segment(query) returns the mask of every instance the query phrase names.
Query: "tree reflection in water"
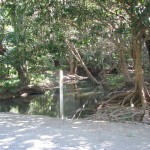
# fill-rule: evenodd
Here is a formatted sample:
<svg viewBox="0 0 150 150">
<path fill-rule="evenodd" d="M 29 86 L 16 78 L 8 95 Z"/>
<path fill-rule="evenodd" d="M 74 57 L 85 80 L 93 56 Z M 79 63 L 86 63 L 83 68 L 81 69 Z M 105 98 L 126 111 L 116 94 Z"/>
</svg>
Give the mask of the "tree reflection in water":
<svg viewBox="0 0 150 150">
<path fill-rule="evenodd" d="M 55 88 L 54 90 L 48 91 L 43 95 L 37 95 L 31 96 L 24 98 L 0 102 L 0 112 L 10 112 L 23 114 L 40 115 L 44 115 L 54 117 L 60 117 L 60 109 L 59 92 L 59 88 Z M 91 82 L 82 80 L 84 81 L 77 82 L 79 83 L 64 84 L 63 88 L 64 94 L 63 99 L 63 109 L 64 117 L 68 118 L 72 118 L 77 112 L 78 110 L 86 108 L 87 110 L 90 109 L 95 109 L 98 102 L 104 97 L 105 93 L 103 88 L 101 85 L 97 86 L 93 85 Z"/>
</svg>

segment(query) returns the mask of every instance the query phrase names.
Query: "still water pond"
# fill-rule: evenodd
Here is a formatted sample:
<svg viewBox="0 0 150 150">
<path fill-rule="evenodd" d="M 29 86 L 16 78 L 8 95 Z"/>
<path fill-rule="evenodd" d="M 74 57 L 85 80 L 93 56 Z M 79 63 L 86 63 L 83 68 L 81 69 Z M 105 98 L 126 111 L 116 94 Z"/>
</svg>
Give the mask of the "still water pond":
<svg viewBox="0 0 150 150">
<path fill-rule="evenodd" d="M 82 115 L 88 115 L 88 113 L 92 113 L 94 108 L 95 109 L 98 102 L 101 101 L 105 94 L 104 90 L 102 86 L 102 85 L 97 86 L 93 85 L 90 81 L 86 80 L 82 80 L 77 83 L 64 84 L 63 89 L 64 94 L 63 97 L 63 114 L 65 118 L 71 118 L 76 117 L 82 112 Z M 54 117 L 60 117 L 60 112 L 62 112 L 62 110 L 60 111 L 59 89 L 60 88 L 54 88 L 53 90 L 49 91 L 48 91 L 43 95 L 39 95 L 27 97 L 28 98 L 17 99 L 6 101 L 0 102 L 0 112 L 9 112 L 21 114 L 44 115 Z M 86 113 L 84 113 L 79 110 L 83 109 L 83 108 L 87 110 Z"/>
</svg>

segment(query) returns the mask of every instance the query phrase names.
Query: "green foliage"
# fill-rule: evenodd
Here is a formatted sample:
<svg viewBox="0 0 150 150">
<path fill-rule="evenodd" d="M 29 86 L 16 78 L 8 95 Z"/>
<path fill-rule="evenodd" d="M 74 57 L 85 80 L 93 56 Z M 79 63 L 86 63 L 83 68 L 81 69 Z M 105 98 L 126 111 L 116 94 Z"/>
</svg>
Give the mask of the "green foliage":
<svg viewBox="0 0 150 150">
<path fill-rule="evenodd" d="M 109 74 L 111 75 L 106 75 L 104 78 L 104 80 L 108 81 L 107 82 L 107 86 L 112 88 L 113 89 L 117 89 L 121 87 L 124 81 L 124 77 L 121 75 L 115 75 Z"/>
<path fill-rule="evenodd" d="M 56 77 L 54 77 L 52 76 L 52 72 L 50 71 L 48 72 L 46 73 L 48 74 L 41 74 L 43 73 L 38 74 L 34 73 L 30 74 L 31 84 L 37 85 L 39 83 L 52 81 L 56 81 Z"/>
<path fill-rule="evenodd" d="M 30 74 L 31 83 L 34 84 L 36 84 L 43 81 L 45 78 L 46 77 L 42 74 Z"/>
<path fill-rule="evenodd" d="M 2 87 L 0 92 L 8 91 L 9 92 L 13 94 L 14 93 L 16 93 L 16 90 L 15 89 L 18 85 L 20 81 L 16 78 L 10 78 L 12 79 L 2 80 L 1 78 L 0 83 L 0 87 Z"/>
<path fill-rule="evenodd" d="M 0 64 L 0 77 L 3 77 L 1 78 L 8 76 L 8 67 L 7 69 L 6 65 L 2 64 Z"/>
<path fill-rule="evenodd" d="M 87 66 L 92 68 L 96 67 L 99 71 L 103 67 L 110 65 L 109 61 L 114 62 L 118 62 L 118 52 L 116 52 L 114 46 L 123 46 L 131 50 L 131 28 L 141 25 L 137 32 L 142 31 L 149 32 L 145 28 L 149 27 L 150 23 L 149 17 L 150 9 L 149 1 L 145 0 L 135 1 L 119 0 L 115 1 L 97 0 L 84 0 L 82 1 L 78 0 L 72 1 L 42 0 L 36 1 L 30 0 L 26 1 L 14 0 L 9 0 L 4 2 L 0 7 L 0 39 L 7 49 L 7 51 L 1 62 L 3 64 L 9 64 L 10 68 L 23 67 L 28 69 L 29 73 L 38 72 L 41 74 L 41 68 L 45 68 L 48 70 L 54 70 L 55 68 L 53 60 L 57 59 L 63 64 L 67 65 L 66 56 L 70 55 L 69 50 L 72 47 L 78 50 L 84 61 Z M 7 76 L 6 68 L 0 70 L 0 75 Z M 119 78 L 113 78 L 111 86 L 118 86 L 113 81 L 120 80 Z M 35 81 L 40 81 L 44 77 L 35 76 Z M 10 69 L 11 74 L 17 74 L 14 70 Z M 67 45 L 69 40 L 71 46 Z M 110 61 L 107 57 L 111 57 Z M 33 79 L 32 74 L 30 79 Z M 125 9 L 128 8 L 128 11 Z M 25 69 L 24 72 L 26 74 Z"/>
</svg>

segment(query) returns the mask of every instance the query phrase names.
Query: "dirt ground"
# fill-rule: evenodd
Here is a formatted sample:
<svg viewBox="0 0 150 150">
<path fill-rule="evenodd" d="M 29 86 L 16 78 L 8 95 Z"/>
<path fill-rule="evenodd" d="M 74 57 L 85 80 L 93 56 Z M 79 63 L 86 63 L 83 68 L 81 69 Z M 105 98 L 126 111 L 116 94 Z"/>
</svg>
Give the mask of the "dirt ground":
<svg viewBox="0 0 150 150">
<path fill-rule="evenodd" d="M 0 149 L 3 150 L 150 150 L 150 126 L 146 124 L 138 123 L 120 123 L 104 121 L 84 120 L 78 119 L 72 120 L 56 118 L 52 118 L 44 116 L 22 115 L 6 113 L 0 113 Z"/>
</svg>

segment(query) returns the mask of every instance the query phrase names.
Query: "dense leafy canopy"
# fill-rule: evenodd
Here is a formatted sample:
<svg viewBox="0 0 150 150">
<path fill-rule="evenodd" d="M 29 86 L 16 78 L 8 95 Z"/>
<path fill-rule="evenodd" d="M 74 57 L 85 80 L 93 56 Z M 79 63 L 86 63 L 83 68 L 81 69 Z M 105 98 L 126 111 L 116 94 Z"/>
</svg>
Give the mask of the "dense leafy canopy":
<svg viewBox="0 0 150 150">
<path fill-rule="evenodd" d="M 60 63 L 68 66 L 67 58 L 72 55 L 73 49 L 78 50 L 85 64 L 90 68 L 94 67 L 100 72 L 102 68 L 110 68 L 119 61 L 119 52 L 121 48 L 126 54 L 126 56 L 131 59 L 133 47 L 131 43 L 133 36 L 136 38 L 144 38 L 145 40 L 149 38 L 150 18 L 150 4 L 148 0 L 140 0 L 136 1 L 130 0 L 78 0 L 38 0 L 40 1 L 30 0 L 25 1 L 17 0 L 2 0 L 0 8 L 0 42 L 7 50 L 4 55 L 0 55 L 1 64 L 6 68 L 6 64 L 14 68 L 22 67 L 25 68 L 25 65 L 29 70 L 35 68 L 47 67 L 52 69 L 54 66 L 53 60 L 58 60 L 62 62 Z"/>
</svg>

